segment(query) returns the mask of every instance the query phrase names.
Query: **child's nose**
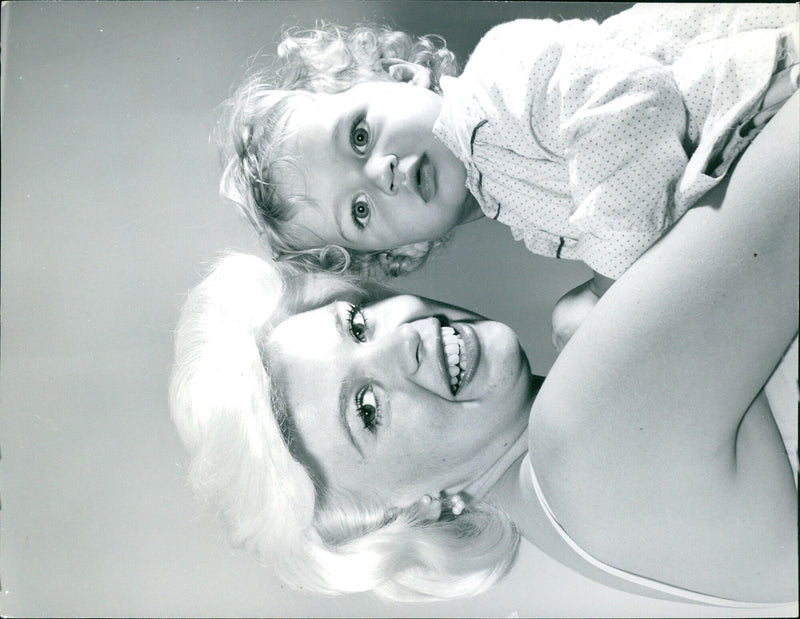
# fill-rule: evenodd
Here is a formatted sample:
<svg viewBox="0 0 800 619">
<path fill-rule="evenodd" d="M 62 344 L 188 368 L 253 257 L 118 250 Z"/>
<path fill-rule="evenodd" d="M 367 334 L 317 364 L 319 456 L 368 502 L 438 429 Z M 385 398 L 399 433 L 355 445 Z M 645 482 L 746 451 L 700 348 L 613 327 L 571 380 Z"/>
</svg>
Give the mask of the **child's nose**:
<svg viewBox="0 0 800 619">
<path fill-rule="evenodd" d="M 396 195 L 399 189 L 396 177 L 398 169 L 398 161 L 396 155 L 378 155 L 376 154 L 369 158 L 366 164 L 366 173 L 369 179 L 375 184 L 379 191 L 388 195 Z"/>
</svg>

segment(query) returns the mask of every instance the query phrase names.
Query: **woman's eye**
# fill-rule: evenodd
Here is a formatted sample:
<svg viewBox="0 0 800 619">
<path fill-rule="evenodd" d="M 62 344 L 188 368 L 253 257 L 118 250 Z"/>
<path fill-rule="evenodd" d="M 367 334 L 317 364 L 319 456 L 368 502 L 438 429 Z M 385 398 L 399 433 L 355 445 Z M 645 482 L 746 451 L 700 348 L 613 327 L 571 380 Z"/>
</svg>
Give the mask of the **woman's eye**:
<svg viewBox="0 0 800 619">
<path fill-rule="evenodd" d="M 356 412 L 361 419 L 365 429 L 373 433 L 375 433 L 380 423 L 380 415 L 377 400 L 371 386 L 366 386 L 356 394 Z"/>
<path fill-rule="evenodd" d="M 363 230 L 368 224 L 370 219 L 371 211 L 369 204 L 363 196 L 358 196 L 353 202 L 351 212 L 352 220 L 358 229 Z"/>
<path fill-rule="evenodd" d="M 366 318 L 359 306 L 351 304 L 348 314 L 348 328 L 353 338 L 357 341 L 362 343 L 366 341 L 367 325 Z"/>
<path fill-rule="evenodd" d="M 370 133 L 364 118 L 360 117 L 355 121 L 351 127 L 350 136 L 350 142 L 351 146 L 356 153 L 363 155 L 370 141 Z"/>
</svg>

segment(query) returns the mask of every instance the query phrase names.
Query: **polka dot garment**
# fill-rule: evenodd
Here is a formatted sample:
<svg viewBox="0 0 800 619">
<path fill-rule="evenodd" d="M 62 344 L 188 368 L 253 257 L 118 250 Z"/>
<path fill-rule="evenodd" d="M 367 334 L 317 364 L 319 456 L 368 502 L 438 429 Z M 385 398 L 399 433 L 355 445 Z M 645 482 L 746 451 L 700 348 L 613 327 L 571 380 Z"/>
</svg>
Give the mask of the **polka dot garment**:
<svg viewBox="0 0 800 619">
<path fill-rule="evenodd" d="M 443 106 L 433 133 L 458 156 L 468 169 L 467 185 L 487 215 L 509 226 L 515 239 L 522 240 L 530 251 L 550 257 L 582 260 L 598 273 L 616 279 L 694 203 L 723 177 L 732 162 L 758 133 L 753 121 L 776 78 L 797 61 L 797 6 L 789 5 L 717 5 L 673 5 L 636 6 L 600 25 L 593 21 L 519 20 L 493 28 L 478 44 L 460 78 L 442 78 Z"/>
</svg>

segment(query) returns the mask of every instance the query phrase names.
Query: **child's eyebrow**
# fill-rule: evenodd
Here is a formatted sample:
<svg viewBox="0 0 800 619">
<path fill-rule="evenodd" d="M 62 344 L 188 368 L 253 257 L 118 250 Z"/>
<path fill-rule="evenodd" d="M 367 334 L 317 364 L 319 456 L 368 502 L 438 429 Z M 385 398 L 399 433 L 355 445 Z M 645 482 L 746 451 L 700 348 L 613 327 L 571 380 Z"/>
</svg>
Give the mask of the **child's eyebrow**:
<svg viewBox="0 0 800 619">
<path fill-rule="evenodd" d="M 350 209 L 350 204 L 345 192 L 338 193 L 332 197 L 331 209 L 335 225 L 340 237 L 346 241 L 352 242 L 345 232 L 342 222 L 342 211 L 348 213 Z M 342 136 L 343 128 L 348 122 L 347 114 L 340 113 L 335 122 L 331 134 L 331 145 L 334 153 L 336 153 L 343 138 Z"/>
<path fill-rule="evenodd" d="M 343 115 L 339 115 L 334 125 L 333 131 L 331 136 L 332 146 L 337 147 L 341 143 L 342 137 L 342 128 L 343 124 L 345 124 L 344 120 Z"/>
<path fill-rule="evenodd" d="M 335 204 L 333 208 L 334 213 L 333 214 L 334 222 L 340 237 L 349 242 L 351 242 L 351 240 L 346 234 L 341 221 L 341 213 L 342 209 Z"/>
</svg>

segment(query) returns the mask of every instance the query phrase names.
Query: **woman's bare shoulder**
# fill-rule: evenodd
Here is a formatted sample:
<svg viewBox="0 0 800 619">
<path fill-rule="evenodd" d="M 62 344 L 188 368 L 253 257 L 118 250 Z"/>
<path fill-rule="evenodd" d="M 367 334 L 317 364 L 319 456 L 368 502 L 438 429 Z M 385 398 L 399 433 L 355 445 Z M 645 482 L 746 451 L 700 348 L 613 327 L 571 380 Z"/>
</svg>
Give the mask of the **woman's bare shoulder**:
<svg viewBox="0 0 800 619">
<path fill-rule="evenodd" d="M 608 291 L 560 355 L 541 390 L 531 413 L 530 438 L 531 459 L 554 512 L 578 541 L 596 551 L 601 559 L 621 561 L 619 567 L 685 586 L 695 585 L 719 596 L 752 588 L 773 592 L 787 582 L 771 565 L 783 562 L 774 542 L 796 547 L 796 529 L 785 522 L 796 514 L 796 493 L 785 483 L 789 467 L 770 417 L 756 397 L 797 328 L 798 215 L 797 158 L 797 96 L 745 153 L 728 182 L 705 198 L 705 205 L 691 211 Z M 714 565 L 722 582 L 708 581 Z M 774 181 L 767 194 L 762 187 L 767 177 Z"/>
</svg>

